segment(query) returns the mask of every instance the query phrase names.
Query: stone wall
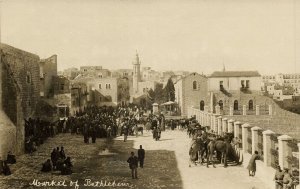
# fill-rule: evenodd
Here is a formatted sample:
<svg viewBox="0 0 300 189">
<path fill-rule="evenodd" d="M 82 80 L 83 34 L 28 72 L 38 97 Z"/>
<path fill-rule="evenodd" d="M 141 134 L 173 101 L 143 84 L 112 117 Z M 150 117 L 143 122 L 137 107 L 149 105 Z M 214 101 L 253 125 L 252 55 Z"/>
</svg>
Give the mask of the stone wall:
<svg viewBox="0 0 300 189">
<path fill-rule="evenodd" d="M 40 90 L 39 57 L 35 55 L 15 48 L 4 44 L 0 44 L 1 50 L 1 89 L 2 95 L 1 123 L 2 134 L 0 148 L 1 146 L 1 153 L 6 155 L 7 151 L 10 150 L 17 154 L 20 154 L 24 152 L 25 131 L 24 128 L 24 118 L 27 118 L 33 115 L 38 101 L 39 100 Z"/>
<path fill-rule="evenodd" d="M 40 62 L 40 67 L 41 85 L 41 94 L 44 94 L 40 96 L 48 97 L 52 97 L 54 93 L 54 77 L 58 76 L 57 75 L 57 55 L 54 55 L 46 59 L 42 59 Z"/>
<path fill-rule="evenodd" d="M 40 77 L 39 58 L 38 56 L 7 45 L 3 44 L 0 46 L 4 53 L 6 61 L 10 68 L 12 72 L 13 77 L 19 85 L 20 89 L 20 95 L 23 113 L 25 118 L 32 116 L 35 110 L 36 104 L 38 102 L 40 94 Z M 11 112 L 6 112 L 8 115 L 16 113 L 14 108 L 7 110 Z M 3 96 L 4 99 L 7 99 L 11 98 L 11 94 L 8 94 L 8 96 Z M 3 83 L 9 85 L 10 83 L 5 82 Z"/>
<path fill-rule="evenodd" d="M 274 188 L 274 183 L 273 178 L 275 171 L 275 167 L 279 166 L 282 168 L 288 168 L 292 173 L 292 170 L 299 170 L 300 158 L 299 150 L 300 146 L 299 139 L 298 141 L 287 135 L 282 131 L 284 130 L 279 131 L 281 134 L 273 132 L 272 128 L 265 129 L 266 121 L 254 125 L 243 121 L 239 120 L 239 116 L 234 117 L 235 121 L 230 117 L 209 113 L 192 108 L 190 108 L 188 117 L 195 116 L 199 123 L 204 126 L 208 126 L 208 133 L 214 134 L 222 136 L 226 133 L 232 133 L 240 140 L 239 145 L 234 146 L 234 148 L 238 154 L 242 154 L 239 159 L 244 161 L 244 167 L 246 168 L 250 159 L 251 155 L 257 151 L 259 156 L 259 160 L 257 160 L 257 176 L 263 180 L 270 188 Z M 275 117 L 274 115 L 269 115 L 270 118 Z M 299 132 L 295 131 L 299 137 Z"/>
</svg>

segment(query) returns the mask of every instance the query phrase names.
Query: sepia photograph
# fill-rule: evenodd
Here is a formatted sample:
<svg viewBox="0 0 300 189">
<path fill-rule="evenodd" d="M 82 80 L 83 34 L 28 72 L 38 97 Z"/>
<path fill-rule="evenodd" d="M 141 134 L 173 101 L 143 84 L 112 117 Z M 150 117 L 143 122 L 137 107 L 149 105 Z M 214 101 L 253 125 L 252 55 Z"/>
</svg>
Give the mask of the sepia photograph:
<svg viewBox="0 0 300 189">
<path fill-rule="evenodd" d="M 98 188 L 119 189 L 299 189 L 300 139 L 300 0 L 25 0 L 0 0 L 0 189 L 93 189 Z"/>
</svg>

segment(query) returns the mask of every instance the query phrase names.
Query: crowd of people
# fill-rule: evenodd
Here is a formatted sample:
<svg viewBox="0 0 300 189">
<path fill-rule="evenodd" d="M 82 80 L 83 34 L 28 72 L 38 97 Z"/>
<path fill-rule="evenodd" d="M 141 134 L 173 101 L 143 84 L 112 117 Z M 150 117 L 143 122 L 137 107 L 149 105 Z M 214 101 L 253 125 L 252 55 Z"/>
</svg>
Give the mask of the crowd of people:
<svg viewBox="0 0 300 189">
<path fill-rule="evenodd" d="M 143 134 L 144 129 L 152 131 L 153 139 L 157 141 L 160 140 L 162 132 L 167 128 L 171 130 L 186 130 L 189 137 L 196 141 L 200 136 L 202 141 L 207 144 L 211 139 L 216 140 L 222 138 L 214 133 L 207 133 L 206 128 L 201 126 L 194 117 L 187 119 L 174 119 L 166 120 L 162 114 L 156 115 L 150 114 L 146 116 L 142 111 L 135 107 L 131 108 L 117 107 L 119 108 L 105 107 L 89 106 L 75 115 L 63 120 L 59 120 L 52 123 L 44 120 L 28 118 L 25 122 L 25 138 L 26 136 L 25 150 L 30 153 L 34 152 L 40 144 L 43 144 L 46 139 L 54 136 L 59 133 L 68 133 L 82 135 L 84 143 L 95 143 L 97 138 L 106 138 L 111 139 L 118 136 L 124 136 L 124 143 L 129 135 L 138 136 L 139 131 Z M 70 157 L 66 157 L 63 146 L 52 149 L 50 158 L 43 163 L 41 171 L 43 172 L 60 171 L 62 175 L 67 175 L 72 174 L 72 169 L 73 165 Z M 276 184 L 276 188 L 281 189 L 290 189 L 293 185 L 294 181 L 288 168 L 283 170 L 278 166 L 274 179 Z M 133 151 L 127 161 L 131 170 L 133 180 L 137 178 L 137 173 L 138 163 L 142 169 L 144 165 L 145 152 L 141 145 L 136 157 Z M 16 163 L 15 157 L 10 151 L 5 161 L 0 159 L 0 173 L 7 175 L 11 174 L 8 164 Z M 252 155 L 247 168 L 250 176 L 255 176 L 256 168 L 255 161 L 260 158 L 257 152 Z M 241 141 L 237 138 L 231 137 L 230 142 L 235 150 L 238 151 Z M 194 162 L 199 159 L 199 153 L 193 153 L 190 148 L 189 153 Z M 208 154 L 207 149 L 203 152 Z"/>
</svg>

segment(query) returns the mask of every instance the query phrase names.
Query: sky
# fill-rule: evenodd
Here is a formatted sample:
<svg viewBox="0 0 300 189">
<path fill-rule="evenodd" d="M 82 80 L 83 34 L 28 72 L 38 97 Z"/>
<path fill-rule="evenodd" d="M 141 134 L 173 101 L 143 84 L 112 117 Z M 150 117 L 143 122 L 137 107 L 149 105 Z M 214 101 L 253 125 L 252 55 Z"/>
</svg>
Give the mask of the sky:
<svg viewBox="0 0 300 189">
<path fill-rule="evenodd" d="M 58 69 L 60 70 L 71 67 L 77 67 L 89 65 L 101 66 L 108 69 L 131 68 L 137 50 L 143 66 L 148 66 L 160 71 L 167 70 L 178 70 L 195 71 L 199 73 L 210 74 L 214 71 L 221 71 L 224 63 L 226 70 L 256 70 L 263 74 L 288 73 L 300 73 L 300 0 L 192 0 L 186 1 L 166 0 L 44 0 L 2 0 L 1 7 L 1 41 L 12 46 L 37 54 L 40 58 L 47 58 L 54 54 L 58 54 Z"/>
</svg>

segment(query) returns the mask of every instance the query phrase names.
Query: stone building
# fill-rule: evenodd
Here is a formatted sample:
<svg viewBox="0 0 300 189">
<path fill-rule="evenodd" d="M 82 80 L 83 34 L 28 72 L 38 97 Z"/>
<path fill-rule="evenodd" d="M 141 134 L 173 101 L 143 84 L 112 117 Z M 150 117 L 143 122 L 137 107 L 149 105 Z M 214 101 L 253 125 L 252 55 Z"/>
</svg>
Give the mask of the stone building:
<svg viewBox="0 0 300 189">
<path fill-rule="evenodd" d="M 88 90 L 89 88 L 89 93 L 92 93 L 93 96 L 91 98 L 92 103 L 95 105 L 102 106 L 106 105 L 107 106 L 116 106 L 118 103 L 118 78 L 96 78 L 87 82 Z"/>
<path fill-rule="evenodd" d="M 278 73 L 280 74 L 272 75 L 266 75 L 262 76 L 262 81 L 264 86 L 266 86 L 270 83 L 274 83 L 284 87 L 286 86 L 290 86 L 293 87 L 294 91 L 295 94 L 298 95 L 300 94 L 300 75 L 299 73 L 291 74 L 286 74 Z"/>
<path fill-rule="evenodd" d="M 174 86 L 175 88 L 175 100 L 178 104 L 178 107 L 181 113 L 181 115 L 187 115 L 189 107 L 197 107 L 201 109 L 202 110 L 204 110 L 204 106 L 209 104 L 208 88 L 207 84 L 208 80 L 207 77 L 204 76 L 197 73 L 192 73 L 182 78 L 175 82 Z"/>
<path fill-rule="evenodd" d="M 48 97 L 53 97 L 54 93 L 54 80 L 56 76 L 57 78 L 57 55 L 54 55 L 46 59 L 41 59 L 40 62 L 40 77 L 41 85 L 40 96 L 43 97 L 50 98 Z"/>
<path fill-rule="evenodd" d="M 103 69 L 102 66 L 84 66 L 80 67 L 80 74 L 83 76 L 88 76 L 93 77 L 104 78 L 111 77 L 111 72 L 107 69 Z"/>
<path fill-rule="evenodd" d="M 86 83 L 80 82 L 76 81 L 78 82 L 73 82 L 71 85 L 71 96 L 70 113 L 72 113 L 73 115 L 77 112 L 84 109 L 88 104 L 89 98 L 88 89 Z"/>
<path fill-rule="evenodd" d="M 59 73 L 57 74 L 61 75 L 69 79 L 70 80 L 72 80 L 80 74 L 80 72 L 77 68 L 71 67 L 73 68 L 68 68 L 60 72 L 60 74 Z"/>
<path fill-rule="evenodd" d="M 39 100 L 40 92 L 40 73 L 39 62 L 40 60 L 38 56 L 10 46 L 5 44 L 1 44 L 0 54 L 1 60 L 0 59 L 1 64 L 0 68 L 1 82 L 0 92 L 1 96 L 0 110 L 1 114 L 0 133 L 0 156 L 6 155 L 6 153 L 10 150 L 18 154 L 24 152 L 25 131 L 24 128 L 24 118 L 26 119 L 34 115 L 36 105 Z"/>
<path fill-rule="evenodd" d="M 71 85 L 70 80 L 63 76 L 56 76 L 58 77 L 54 77 L 54 95 L 69 93 L 70 93 L 70 89 Z"/>
<path fill-rule="evenodd" d="M 221 113 L 224 114 L 229 114 L 230 105 L 232 106 L 235 113 L 233 114 L 242 114 L 243 105 L 246 105 L 248 111 L 254 111 L 256 105 L 264 105 L 267 110 L 267 104 L 259 97 L 262 95 L 261 88 L 261 75 L 256 71 L 223 71 L 217 71 L 212 73 L 208 78 L 208 90 L 211 96 L 210 107 L 210 112 L 215 111 L 214 109 L 216 105 L 220 105 Z"/>
<path fill-rule="evenodd" d="M 138 103 L 138 105 L 140 100 L 145 100 L 144 98 L 149 90 L 152 89 L 154 90 L 156 85 L 158 82 L 155 80 L 143 80 L 143 78 L 151 78 L 153 79 L 157 77 L 157 81 L 158 79 L 159 81 L 159 75 L 158 78 L 154 72 L 151 72 L 151 69 L 148 67 L 144 68 L 145 74 L 146 75 L 142 76 L 143 72 L 141 72 L 140 68 L 141 62 L 138 54 L 137 52 L 136 57 L 133 63 L 133 72 L 132 81 L 131 98 L 131 102 Z"/>
</svg>

